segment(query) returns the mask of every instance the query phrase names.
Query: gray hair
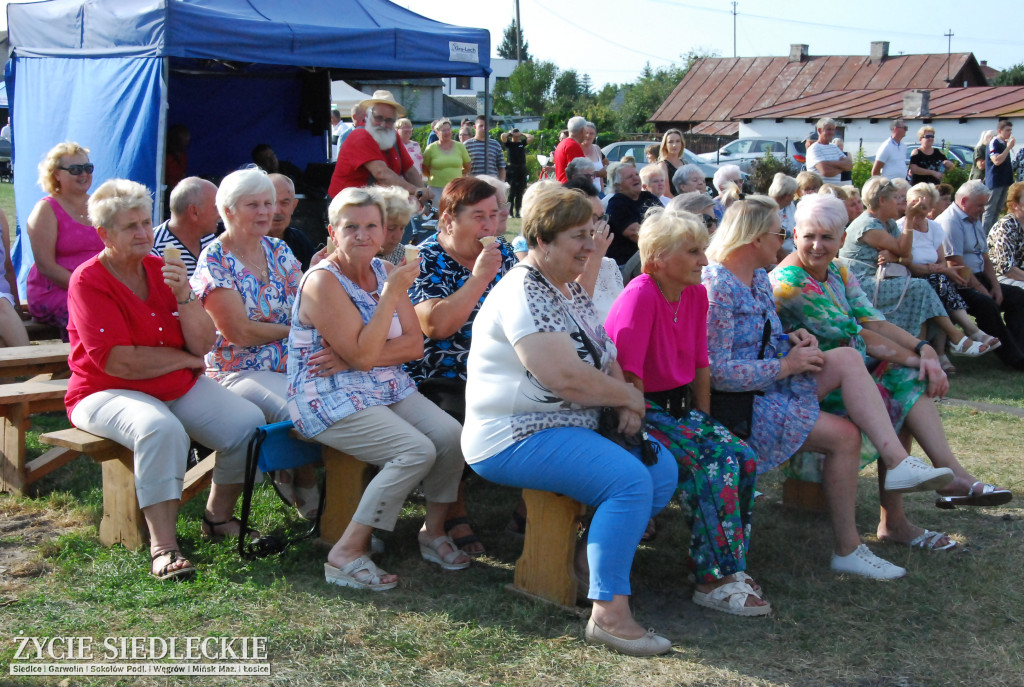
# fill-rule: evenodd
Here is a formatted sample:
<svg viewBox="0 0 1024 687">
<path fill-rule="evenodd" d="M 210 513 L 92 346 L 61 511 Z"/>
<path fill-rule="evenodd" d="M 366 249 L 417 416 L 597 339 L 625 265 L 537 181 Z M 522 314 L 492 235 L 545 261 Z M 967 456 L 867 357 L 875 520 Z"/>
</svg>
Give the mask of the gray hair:
<svg viewBox="0 0 1024 687">
<path fill-rule="evenodd" d="M 774 199 L 790 194 L 795 194 L 798 189 L 798 184 L 796 179 L 780 172 L 775 174 L 773 181 L 768 191 L 768 195 Z"/>
<path fill-rule="evenodd" d="M 698 215 L 702 214 L 703 210 L 714 205 L 714 201 L 707 194 L 699 192 L 688 192 L 673 197 L 666 207 L 666 211 L 675 213 L 680 212 L 686 212 Z"/>
<path fill-rule="evenodd" d="M 126 179 L 112 179 L 103 183 L 89 198 L 87 208 L 90 223 L 95 227 L 110 228 L 116 215 L 124 210 L 139 210 L 148 216 L 152 216 L 152 198 L 148 189 L 142 184 Z"/>
<path fill-rule="evenodd" d="M 607 180 L 613 191 L 617 192 L 622 170 L 630 166 L 634 166 L 628 163 L 620 162 L 612 162 L 607 169 Z"/>
<path fill-rule="evenodd" d="M 713 185 L 720 194 L 724 191 L 724 183 L 728 180 L 733 180 L 734 177 L 740 179 L 742 178 L 741 171 L 738 165 L 732 164 L 721 165 L 716 171 L 713 177 Z"/>
<path fill-rule="evenodd" d="M 510 184 L 492 175 L 481 174 L 476 176 L 477 179 L 490 185 L 498 191 L 502 198 L 503 198 L 507 201 Z M 567 173 L 571 164 L 567 166 Z"/>
<path fill-rule="evenodd" d="M 676 187 L 686 184 L 690 176 L 695 173 L 699 174 L 703 180 L 704 174 L 700 167 L 693 163 L 687 163 L 676 170 L 672 177 L 672 184 Z"/>
<path fill-rule="evenodd" d="M 832 118 L 828 117 L 821 117 L 817 122 L 815 126 L 817 131 L 821 131 L 828 125 L 836 126 L 837 124 L 836 120 Z"/>
<path fill-rule="evenodd" d="M 586 127 L 587 121 L 583 116 L 574 116 L 567 121 L 567 128 L 570 133 L 576 133 L 583 130 Z"/>
<path fill-rule="evenodd" d="M 984 182 L 979 179 L 974 179 L 966 182 L 960 186 L 955 195 L 955 201 L 959 201 L 965 198 L 984 195 L 989 198 L 993 192 L 986 186 Z"/>
<path fill-rule="evenodd" d="M 794 217 L 797 230 L 803 227 L 812 226 L 841 234 L 849 221 L 847 210 L 844 201 L 832 195 L 820 194 L 814 194 L 803 197 L 797 207 Z"/>
<path fill-rule="evenodd" d="M 594 163 L 589 158 L 583 157 L 578 157 L 570 161 L 567 165 L 565 170 L 566 178 L 571 179 L 578 174 L 591 173 L 595 172 Z"/>
<path fill-rule="evenodd" d="M 987 146 L 991 139 L 995 137 L 997 133 L 995 130 L 986 130 L 982 132 L 976 147 L 979 146 L 985 145 Z"/>
<path fill-rule="evenodd" d="M 190 206 L 200 206 L 205 189 L 212 187 L 216 192 L 216 186 L 210 182 L 199 177 L 192 176 L 183 179 L 172 189 L 169 199 L 169 207 L 172 215 L 180 216 L 185 214 Z"/>
<path fill-rule="evenodd" d="M 893 120 L 890 124 L 890 131 L 895 131 L 896 127 L 901 125 L 906 126 L 904 118 L 900 118 Z"/>
<path fill-rule="evenodd" d="M 882 200 L 895 195 L 898 190 L 894 182 L 883 176 L 873 176 L 867 180 L 862 188 L 862 199 L 866 207 L 871 210 L 877 210 Z"/>
<path fill-rule="evenodd" d="M 223 179 L 217 191 L 216 198 L 217 209 L 222 218 L 226 221 L 226 213 L 228 209 L 235 211 L 238 200 L 244 196 L 268 192 L 270 193 L 272 202 L 276 202 L 276 191 L 266 172 L 257 167 L 253 166 L 229 174 Z"/>
</svg>

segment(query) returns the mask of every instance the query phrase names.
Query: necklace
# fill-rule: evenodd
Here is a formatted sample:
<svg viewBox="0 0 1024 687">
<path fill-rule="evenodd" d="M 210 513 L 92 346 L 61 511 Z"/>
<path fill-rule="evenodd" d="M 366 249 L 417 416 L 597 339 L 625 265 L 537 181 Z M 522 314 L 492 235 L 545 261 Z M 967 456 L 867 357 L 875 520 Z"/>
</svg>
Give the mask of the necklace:
<svg viewBox="0 0 1024 687">
<path fill-rule="evenodd" d="M 114 277 L 128 288 L 134 295 L 144 301 L 145 299 L 138 289 L 132 286 L 129 282 L 112 264 L 108 257 L 104 256 L 102 263 Z"/>
<path fill-rule="evenodd" d="M 655 283 L 659 291 L 665 300 L 667 304 L 671 307 L 671 303 L 665 294 L 662 288 L 656 279 L 651 278 Z M 680 298 L 676 303 L 675 310 L 673 313 L 673 322 L 677 324 L 677 319 L 679 308 L 681 304 L 681 293 Z"/>
<path fill-rule="evenodd" d="M 228 250 L 252 273 L 262 282 L 267 282 L 269 278 L 269 266 L 262 249 L 262 245 L 258 245 L 258 251 L 256 259 L 242 253 L 233 240 L 229 245 L 222 240 Z"/>
</svg>

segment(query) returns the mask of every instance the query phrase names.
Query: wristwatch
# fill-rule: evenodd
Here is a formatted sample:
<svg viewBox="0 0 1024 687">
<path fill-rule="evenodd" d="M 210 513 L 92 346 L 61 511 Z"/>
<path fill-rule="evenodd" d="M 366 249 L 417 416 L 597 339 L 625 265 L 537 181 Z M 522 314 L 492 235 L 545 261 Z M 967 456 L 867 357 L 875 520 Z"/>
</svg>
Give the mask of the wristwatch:
<svg viewBox="0 0 1024 687">
<path fill-rule="evenodd" d="M 196 295 L 194 291 L 190 290 L 189 294 L 186 300 L 182 301 L 177 301 L 178 305 L 186 305 L 196 300 L 197 299 Z"/>
<path fill-rule="evenodd" d="M 914 349 L 915 354 L 920 356 L 922 348 L 926 345 L 928 345 L 928 341 L 924 340 L 920 340 Z"/>
</svg>

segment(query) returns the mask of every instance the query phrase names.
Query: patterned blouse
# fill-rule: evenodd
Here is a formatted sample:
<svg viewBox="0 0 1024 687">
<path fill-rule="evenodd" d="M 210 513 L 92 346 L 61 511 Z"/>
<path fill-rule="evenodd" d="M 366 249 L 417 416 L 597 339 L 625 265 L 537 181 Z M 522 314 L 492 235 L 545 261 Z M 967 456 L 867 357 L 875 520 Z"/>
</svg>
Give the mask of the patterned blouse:
<svg viewBox="0 0 1024 687">
<path fill-rule="evenodd" d="M 253 321 L 289 325 L 291 320 L 291 312 L 302 273 L 301 266 L 284 241 L 264 236 L 260 243 L 268 264 L 268 280 L 264 282 L 246 268 L 238 258 L 224 247 L 219 238 L 208 245 L 200 254 L 196 268 L 190 282 L 203 304 L 211 292 L 219 288 L 233 289 L 241 296 L 247 317 Z M 230 342 L 218 329 L 214 346 L 206 356 L 207 374 L 217 380 L 230 373 L 260 371 L 285 372 L 288 353 L 287 341 L 283 339 L 252 346 L 240 346 Z"/>
<path fill-rule="evenodd" d="M 784 330 L 777 314 L 768 276 L 763 269 L 755 272 L 752 286 L 747 286 L 721 264 L 713 264 L 704 269 L 704 284 L 708 292 L 708 348 L 713 389 L 725 391 L 764 391 L 763 395 L 754 396 L 753 433 L 747 442 L 758 454 L 758 474 L 764 473 L 789 459 L 805 442 L 819 415 L 816 379 L 807 373 L 777 379 L 781 366 L 780 357 L 788 350 L 789 344 L 774 338 L 783 334 Z M 771 324 L 773 338 L 763 360 L 758 358 L 766 318 Z"/>
<path fill-rule="evenodd" d="M 476 304 L 463 326 L 450 337 L 439 340 L 424 337 L 424 358 L 406 363 L 405 368 L 418 383 L 428 378 L 466 379 L 466 364 L 472 338 L 472 325 L 480 308 L 491 289 L 518 263 L 513 250 L 503 237 L 499 237 L 498 243 L 502 256 L 502 262 L 494 278 Z M 435 234 L 420 245 L 421 271 L 408 293 L 414 305 L 428 300 L 447 298 L 459 290 L 472 275 L 472 270 L 467 268 L 448 255 L 442 247 Z"/>
<path fill-rule="evenodd" d="M 299 294 L 294 303 L 292 315 L 292 327 L 288 342 L 290 354 L 287 361 L 288 387 L 288 410 L 296 427 L 306 438 L 316 436 L 341 419 L 367 408 L 397 403 L 417 390 L 408 374 L 398 365 L 374 367 L 367 371 L 348 369 L 327 377 L 308 374 L 309 358 L 324 348 L 322 334 L 312 326 L 302 324 L 298 317 L 302 284 L 300 284 Z M 302 277 L 302 283 L 317 270 L 327 270 L 337 278 L 359 312 L 364 324 L 369 322 L 377 308 L 377 301 L 344 275 L 331 260 L 324 260 L 313 267 Z M 387 274 L 382 260 L 375 258 L 371 263 L 379 285 L 385 282 Z"/>
<path fill-rule="evenodd" d="M 988 238 L 990 257 L 997 275 L 1004 275 L 1012 266 L 1024 270 L 1024 230 L 1015 216 L 1011 214 L 1006 214 L 995 224 L 989 233 Z"/>
</svg>

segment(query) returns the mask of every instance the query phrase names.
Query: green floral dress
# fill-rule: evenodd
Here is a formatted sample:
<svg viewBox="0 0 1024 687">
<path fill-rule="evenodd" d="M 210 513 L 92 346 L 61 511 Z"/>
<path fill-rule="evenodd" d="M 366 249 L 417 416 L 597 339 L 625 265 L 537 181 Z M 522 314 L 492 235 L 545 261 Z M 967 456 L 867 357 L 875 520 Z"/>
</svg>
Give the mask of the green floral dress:
<svg viewBox="0 0 1024 687">
<path fill-rule="evenodd" d="M 918 370 L 892 363 L 876 360 L 868 356 L 865 343 L 860 334 L 863 322 L 884 321 L 885 317 L 874 308 L 856 278 L 848 268 L 835 262 L 829 266 L 826 282 L 818 282 L 802 268 L 793 266 L 777 268 L 770 274 L 777 310 L 786 330 L 805 328 L 816 337 L 822 351 L 844 346 L 853 347 L 861 353 L 873 376 L 884 400 L 894 428 L 899 431 L 909 411 L 926 390 L 925 383 L 918 381 Z M 823 411 L 846 417 L 840 389 L 835 389 L 820 403 Z M 863 434 L 862 467 L 878 459 L 878 453 Z"/>
</svg>

